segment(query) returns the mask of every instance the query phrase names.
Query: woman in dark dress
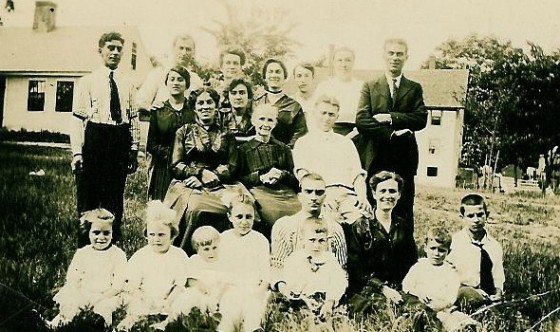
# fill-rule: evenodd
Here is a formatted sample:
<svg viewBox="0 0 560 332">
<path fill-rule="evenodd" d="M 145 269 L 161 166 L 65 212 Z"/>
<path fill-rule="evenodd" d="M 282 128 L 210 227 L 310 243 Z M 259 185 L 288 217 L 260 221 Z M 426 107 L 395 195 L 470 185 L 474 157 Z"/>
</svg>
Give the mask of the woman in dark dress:
<svg viewBox="0 0 560 332">
<path fill-rule="evenodd" d="M 296 194 L 298 183 L 293 173 L 294 166 L 291 151 L 289 147 L 272 136 L 272 131 L 277 123 L 278 110 L 270 105 L 262 105 L 255 108 L 251 120 L 257 134 L 239 147 L 238 177 L 254 196 L 256 201 L 258 210 L 263 222 L 259 230 L 266 236 L 270 235 L 271 228 L 275 221 L 281 217 L 294 214 L 302 208 Z"/>
<path fill-rule="evenodd" d="M 229 225 L 227 217 L 227 209 L 223 202 L 223 195 L 243 193 L 251 195 L 241 183 L 233 181 L 232 176 L 237 165 L 238 153 L 235 140 L 232 135 L 221 129 L 216 123 L 216 115 L 219 96 L 215 89 L 204 87 L 191 92 L 188 105 L 193 108 L 196 115 L 194 123 L 187 123 L 176 132 L 171 165 L 174 178 L 165 197 L 165 203 L 176 211 L 179 224 L 179 234 L 175 241 L 175 245 L 182 247 L 189 255 L 194 253 L 190 243 L 192 232 L 198 227 L 205 224 L 209 224 L 221 231 L 225 230 Z"/>
<path fill-rule="evenodd" d="M 349 287 L 347 292 L 350 297 L 350 307 L 357 311 L 365 310 L 364 306 L 369 306 L 384 303 L 388 300 L 396 304 L 403 302 L 403 298 L 400 292 L 402 281 L 410 268 L 418 260 L 417 248 L 411 231 L 403 219 L 393 214 L 393 210 L 400 196 L 404 182 L 400 176 L 393 172 L 381 171 L 373 176 L 370 181 L 370 185 L 376 204 L 374 212 L 374 218 L 370 220 L 365 219 L 356 221 L 352 224 L 343 224 L 344 231 L 348 248 L 348 258 L 347 269 L 349 280 Z"/>
<path fill-rule="evenodd" d="M 253 86 L 245 78 L 238 78 L 232 80 L 224 94 L 228 99 L 229 103 L 227 108 L 220 108 L 218 114 L 218 123 L 221 127 L 234 135 L 238 145 L 248 141 L 255 133 L 255 129 L 251 122 L 253 91 Z"/>
<path fill-rule="evenodd" d="M 170 169 L 171 157 L 176 130 L 185 124 L 194 122 L 195 114 L 188 106 L 184 93 L 190 87 L 190 76 L 188 71 L 182 67 L 173 67 L 168 73 L 166 77 L 165 83 L 169 90 L 171 95 L 170 99 L 164 102 L 163 106 L 151 112 L 150 123 L 146 147 L 147 151 L 152 156 L 149 174 L 148 199 L 154 199 L 163 200 L 173 176 Z"/>
</svg>

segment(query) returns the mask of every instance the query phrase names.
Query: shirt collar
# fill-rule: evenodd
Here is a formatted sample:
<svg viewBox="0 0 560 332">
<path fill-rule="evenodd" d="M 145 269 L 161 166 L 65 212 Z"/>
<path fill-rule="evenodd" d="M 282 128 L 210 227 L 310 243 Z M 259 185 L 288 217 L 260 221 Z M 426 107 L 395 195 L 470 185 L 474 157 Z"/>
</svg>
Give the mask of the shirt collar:
<svg viewBox="0 0 560 332">
<path fill-rule="evenodd" d="M 386 73 L 385 72 L 385 76 L 389 85 L 392 86 L 393 79 L 394 79 L 390 74 Z M 401 81 L 403 76 L 402 72 L 400 75 L 396 77 L 396 86 L 399 87 L 400 87 Z"/>
</svg>

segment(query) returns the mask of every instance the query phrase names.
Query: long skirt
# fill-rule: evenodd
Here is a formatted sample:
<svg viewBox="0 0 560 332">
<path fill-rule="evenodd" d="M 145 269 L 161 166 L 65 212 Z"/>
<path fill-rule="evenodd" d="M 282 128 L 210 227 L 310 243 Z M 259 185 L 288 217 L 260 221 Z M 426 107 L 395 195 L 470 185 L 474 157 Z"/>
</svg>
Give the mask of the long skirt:
<svg viewBox="0 0 560 332">
<path fill-rule="evenodd" d="M 189 188 L 182 183 L 184 182 L 177 180 L 173 180 L 165 197 L 164 203 L 176 211 L 176 221 L 179 225 L 179 233 L 174 241 L 174 245 L 182 248 L 189 256 L 196 253 L 192 246 L 191 241 L 192 234 L 196 228 L 205 225 L 209 225 L 215 228 L 220 232 L 230 228 L 230 223 L 227 217 L 227 207 L 222 200 L 224 196 L 237 194 L 241 191 L 250 196 L 249 192 L 241 183 L 227 184 L 222 184 L 220 188 L 211 190 L 203 188 L 202 190 Z"/>
<path fill-rule="evenodd" d="M 170 169 L 168 160 L 157 158 L 152 156 L 151 166 L 149 170 L 149 180 L 148 195 L 149 199 L 155 199 L 163 201 L 166 193 L 173 178 Z"/>
</svg>

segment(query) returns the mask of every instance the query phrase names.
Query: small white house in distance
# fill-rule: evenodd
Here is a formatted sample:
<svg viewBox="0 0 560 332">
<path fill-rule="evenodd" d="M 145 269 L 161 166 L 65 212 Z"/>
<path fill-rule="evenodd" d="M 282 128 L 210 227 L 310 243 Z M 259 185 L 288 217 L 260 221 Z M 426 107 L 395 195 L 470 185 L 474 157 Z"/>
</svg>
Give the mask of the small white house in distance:
<svg viewBox="0 0 560 332">
<path fill-rule="evenodd" d="M 469 74 L 468 70 L 449 70 L 427 69 L 404 72 L 404 76 L 421 84 L 423 88 L 424 101 L 429 113 L 426 128 L 416 133 L 419 151 L 419 165 L 415 183 L 443 187 L 454 187 L 456 178 L 462 145 L 464 114 L 464 101 L 466 96 Z M 368 81 L 384 75 L 382 70 L 354 70 L 354 77 L 363 81 Z M 315 68 L 315 84 L 329 78 L 331 69 L 323 67 Z M 292 78 L 286 84 L 285 89 L 288 94 L 296 92 L 297 86 Z"/>
<path fill-rule="evenodd" d="M 139 84 L 152 66 L 141 40 L 138 30 L 133 27 L 56 27 L 55 20 L 58 6 L 50 1 L 36 1 L 33 27 L 0 27 L 0 125 L 12 130 L 24 129 L 30 131 L 48 130 L 54 132 L 68 133 L 75 97 L 74 93 L 78 79 L 103 64 L 98 51 L 98 41 L 103 33 L 114 31 L 121 33 L 125 41 L 123 54 L 119 69 L 131 76 Z"/>
</svg>

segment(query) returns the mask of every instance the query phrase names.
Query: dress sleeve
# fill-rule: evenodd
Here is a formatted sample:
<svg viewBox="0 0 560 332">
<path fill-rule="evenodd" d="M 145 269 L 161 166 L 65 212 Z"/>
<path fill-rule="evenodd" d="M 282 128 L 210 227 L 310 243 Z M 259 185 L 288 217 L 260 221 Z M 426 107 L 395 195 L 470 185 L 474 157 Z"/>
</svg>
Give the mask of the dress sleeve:
<svg viewBox="0 0 560 332">
<path fill-rule="evenodd" d="M 288 144 L 290 147 L 294 147 L 296 141 L 301 137 L 306 134 L 308 130 L 304 113 L 301 106 L 298 102 L 298 108 L 299 108 L 293 120 L 293 126 L 294 126 L 292 138 L 290 140 Z"/>
</svg>

